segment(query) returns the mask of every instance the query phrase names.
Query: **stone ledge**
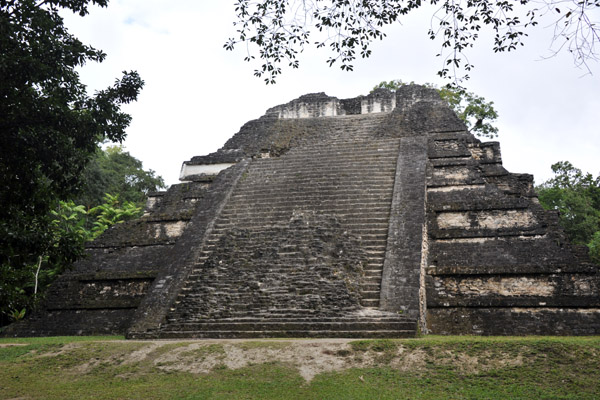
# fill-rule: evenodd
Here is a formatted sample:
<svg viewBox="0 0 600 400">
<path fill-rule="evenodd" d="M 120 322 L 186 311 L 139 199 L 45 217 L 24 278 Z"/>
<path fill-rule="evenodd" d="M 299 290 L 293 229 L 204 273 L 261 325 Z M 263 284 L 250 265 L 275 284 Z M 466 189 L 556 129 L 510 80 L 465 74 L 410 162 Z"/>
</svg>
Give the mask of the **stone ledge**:
<svg viewBox="0 0 600 400">
<path fill-rule="evenodd" d="M 597 335 L 600 330 L 600 308 L 584 309 L 562 308 L 524 308 L 520 307 L 500 308 L 474 308 L 456 307 L 441 309 L 429 309 L 427 313 L 428 329 L 438 334 L 449 335 Z"/>
</svg>

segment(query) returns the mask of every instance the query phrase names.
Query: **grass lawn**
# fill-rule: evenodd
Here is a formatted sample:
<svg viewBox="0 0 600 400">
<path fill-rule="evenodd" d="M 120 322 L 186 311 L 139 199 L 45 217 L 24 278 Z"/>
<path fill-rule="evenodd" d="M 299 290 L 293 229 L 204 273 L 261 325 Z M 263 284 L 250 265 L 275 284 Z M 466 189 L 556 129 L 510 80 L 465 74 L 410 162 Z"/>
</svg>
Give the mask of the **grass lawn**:
<svg viewBox="0 0 600 400">
<path fill-rule="evenodd" d="M 455 337 L 426 336 L 418 339 L 341 341 L 333 340 L 161 341 L 125 341 L 118 337 L 68 337 L 0 339 L 0 399 L 320 399 L 600 399 L 600 337 Z"/>
</svg>

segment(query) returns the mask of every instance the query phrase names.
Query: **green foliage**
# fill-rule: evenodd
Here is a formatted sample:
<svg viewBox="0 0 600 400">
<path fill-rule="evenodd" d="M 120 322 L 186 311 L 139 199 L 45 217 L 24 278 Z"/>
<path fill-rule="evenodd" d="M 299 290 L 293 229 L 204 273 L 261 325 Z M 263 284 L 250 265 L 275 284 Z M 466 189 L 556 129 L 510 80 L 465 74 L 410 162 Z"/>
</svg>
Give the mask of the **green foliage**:
<svg viewBox="0 0 600 400">
<path fill-rule="evenodd" d="M 596 232 L 595 232 L 590 241 L 587 245 L 588 246 L 590 250 L 589 252 L 590 256 L 596 263 L 600 265 L 600 231 Z"/>
<path fill-rule="evenodd" d="M 570 241 L 576 244 L 587 245 L 590 249 L 590 255 L 595 262 L 600 264 L 600 176 L 594 178 L 592 174 L 584 173 L 567 161 L 563 161 L 551 165 L 555 176 L 536 188 L 540 202 L 544 208 L 560 211 L 560 223 Z"/>
<path fill-rule="evenodd" d="M 470 132 L 480 137 L 494 138 L 498 136 L 498 128 L 493 125 L 498 117 L 497 113 L 493 106 L 494 102 L 487 102 L 484 98 L 460 88 L 450 86 L 439 88 L 432 84 L 427 83 L 423 86 L 438 90 L 441 98 L 445 100 L 457 115 L 466 125 Z M 394 91 L 407 84 L 400 80 L 393 80 L 389 81 L 382 81 L 372 89 L 383 88 Z"/>
<path fill-rule="evenodd" d="M 25 317 L 26 311 L 25 307 L 20 310 L 12 310 L 9 315 L 11 319 L 12 320 L 16 322 L 21 320 Z"/>
<path fill-rule="evenodd" d="M 512 51 L 523 45 L 529 29 L 537 25 L 541 16 L 548 14 L 555 19 L 556 26 L 549 42 L 555 53 L 565 50 L 572 54 L 575 65 L 589 69 L 586 63 L 590 60 L 598 61 L 597 47 L 600 30 L 594 16 L 600 6 L 600 1 L 550 0 L 539 2 L 531 0 L 507 1 L 475 0 L 466 2 L 449 0 L 409 1 L 370 0 L 364 1 L 333 0 L 329 1 L 313 0 L 235 0 L 235 15 L 236 37 L 230 38 L 223 46 L 228 50 L 233 50 L 240 43 L 246 48 L 245 60 L 251 62 L 255 60 L 255 46 L 262 64 L 254 73 L 256 77 L 264 77 L 266 84 L 275 83 L 276 78 L 281 72 L 280 63 L 286 63 L 293 68 L 299 68 L 298 55 L 308 46 L 314 44 L 317 48 L 328 47 L 333 55 L 326 61 L 330 66 L 338 62 L 342 70 L 353 71 L 353 61 L 358 57 L 367 58 L 371 55 L 372 42 L 385 39 L 384 26 L 399 23 L 421 8 L 430 7 L 433 13 L 427 35 L 431 40 L 439 40 L 441 48 L 439 76 L 453 80 L 455 86 L 469 78 L 468 72 L 473 68 L 466 54 L 477 42 L 485 30 L 494 33 L 492 49 L 494 53 Z"/>
<path fill-rule="evenodd" d="M 93 208 L 89 211 L 89 215 L 95 215 L 95 219 L 88 240 L 93 240 L 101 234 L 112 225 L 136 218 L 140 216 L 143 208 L 130 201 L 124 201 L 121 206 L 118 195 L 105 194 L 105 202 Z"/>
<path fill-rule="evenodd" d="M 81 254 L 81 210 L 76 205 L 58 201 L 71 199 L 82 184 L 82 171 L 101 143 L 105 141 L 121 142 L 125 137 L 125 130 L 132 118 L 120 110 L 121 106 L 135 100 L 144 83 L 136 72 L 127 72 L 110 87 L 89 97 L 85 85 L 79 81 L 78 69 L 88 62 L 101 62 L 106 56 L 103 52 L 86 45 L 70 34 L 65 27 L 60 12 L 71 11 L 82 16 L 86 15 L 90 4 L 106 7 L 108 0 L 79 0 L 57 1 L 12 0 L 0 2 L 0 202 L 0 306 L 3 311 L 30 307 L 34 299 L 33 293 L 60 268 Z"/>
<path fill-rule="evenodd" d="M 86 45 L 68 33 L 58 11 L 69 10 L 82 16 L 86 14 L 89 3 L 105 7 L 108 0 L 35 1 L 31 0 L 0 1 L 0 144 L 0 262 L 2 271 L 17 274 L 35 264 L 41 254 L 49 254 L 54 246 L 51 210 L 56 208 L 59 200 L 70 199 L 81 184 L 81 173 L 101 142 L 105 140 L 121 142 L 131 118 L 120 110 L 121 105 L 135 100 L 144 83 L 136 72 L 125 73 L 114 85 L 91 96 L 87 94 L 85 85 L 80 82 L 77 70 L 87 62 L 100 62 L 106 57 L 103 52 Z"/>
<path fill-rule="evenodd" d="M 160 190 L 165 187 L 164 181 L 161 176 L 156 176 L 153 170 L 144 170 L 141 161 L 134 157 L 128 152 L 124 151 L 122 146 L 109 146 L 105 150 L 99 149 L 85 169 L 84 173 L 82 190 L 77 197 L 76 202 L 85 206 L 90 209 L 104 202 L 105 193 L 118 194 L 121 201 L 135 203 L 143 207 L 148 192 Z"/>
<path fill-rule="evenodd" d="M 72 201 L 60 201 L 56 209 L 50 212 L 50 228 L 46 252 L 38 256 L 38 262 L 19 269 L 11 268 L 10 264 L 3 264 L 0 269 L 0 327 L 5 323 L 22 319 L 28 311 L 34 308 L 40 296 L 49 285 L 63 272 L 84 254 L 85 243 L 96 238 L 112 225 L 139 217 L 142 212 L 142 208 L 132 202 L 119 202 L 118 195 L 112 195 L 106 194 L 103 203 L 87 211 L 83 205 L 77 205 Z"/>
</svg>

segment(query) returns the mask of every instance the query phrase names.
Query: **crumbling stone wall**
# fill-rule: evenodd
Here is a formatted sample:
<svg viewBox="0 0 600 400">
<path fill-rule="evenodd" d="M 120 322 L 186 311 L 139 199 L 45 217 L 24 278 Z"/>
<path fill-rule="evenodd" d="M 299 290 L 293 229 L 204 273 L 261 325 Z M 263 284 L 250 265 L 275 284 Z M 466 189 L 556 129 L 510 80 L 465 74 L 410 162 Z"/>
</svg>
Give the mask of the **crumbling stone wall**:
<svg viewBox="0 0 600 400">
<path fill-rule="evenodd" d="M 288 103 L 271 108 L 267 111 L 266 115 L 280 119 L 296 119 L 307 118 L 330 117 L 349 115 L 379 113 L 392 111 L 396 106 L 396 97 L 394 93 L 384 89 L 378 89 L 366 96 L 360 96 L 350 99 L 338 99 L 335 97 L 329 96 L 322 92 L 304 95 Z"/>
<path fill-rule="evenodd" d="M 465 131 L 431 136 L 429 142 L 429 161 L 427 181 L 427 220 L 429 236 L 429 257 L 426 272 L 426 325 L 431 332 L 443 334 L 597 334 L 600 330 L 600 279 L 597 266 L 591 264 L 587 256 L 587 249 L 568 244 L 559 226 L 556 213 L 543 210 L 533 189 L 533 176 L 525 174 L 511 174 L 502 167 L 499 146 L 496 142 L 482 143 Z"/>
</svg>

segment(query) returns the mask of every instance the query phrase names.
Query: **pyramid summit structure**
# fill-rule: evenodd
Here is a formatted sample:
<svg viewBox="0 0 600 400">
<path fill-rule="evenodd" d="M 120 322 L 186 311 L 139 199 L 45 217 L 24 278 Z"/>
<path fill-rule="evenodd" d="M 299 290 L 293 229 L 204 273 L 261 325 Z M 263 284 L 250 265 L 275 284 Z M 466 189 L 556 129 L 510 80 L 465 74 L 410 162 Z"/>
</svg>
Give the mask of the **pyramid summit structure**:
<svg viewBox="0 0 600 400">
<path fill-rule="evenodd" d="M 221 337 L 412 337 L 415 333 L 501 335 L 540 334 L 588 335 L 600 333 L 600 277 L 597 266 L 590 262 L 586 248 L 569 244 L 558 224 L 557 212 L 544 211 L 538 202 L 531 175 L 510 173 L 503 168 L 498 143 L 478 141 L 434 90 L 410 84 L 394 93 L 383 89 L 353 99 L 338 99 L 321 93 L 310 94 L 268 110 L 261 118 L 248 122 L 216 153 L 193 158 L 182 165 L 181 183 L 149 197 L 146 214 L 138 220 L 114 226 L 87 247 L 88 256 L 52 284 L 43 307 L 26 320 L 7 329 L 4 335 L 128 334 L 128 338 Z"/>
</svg>

